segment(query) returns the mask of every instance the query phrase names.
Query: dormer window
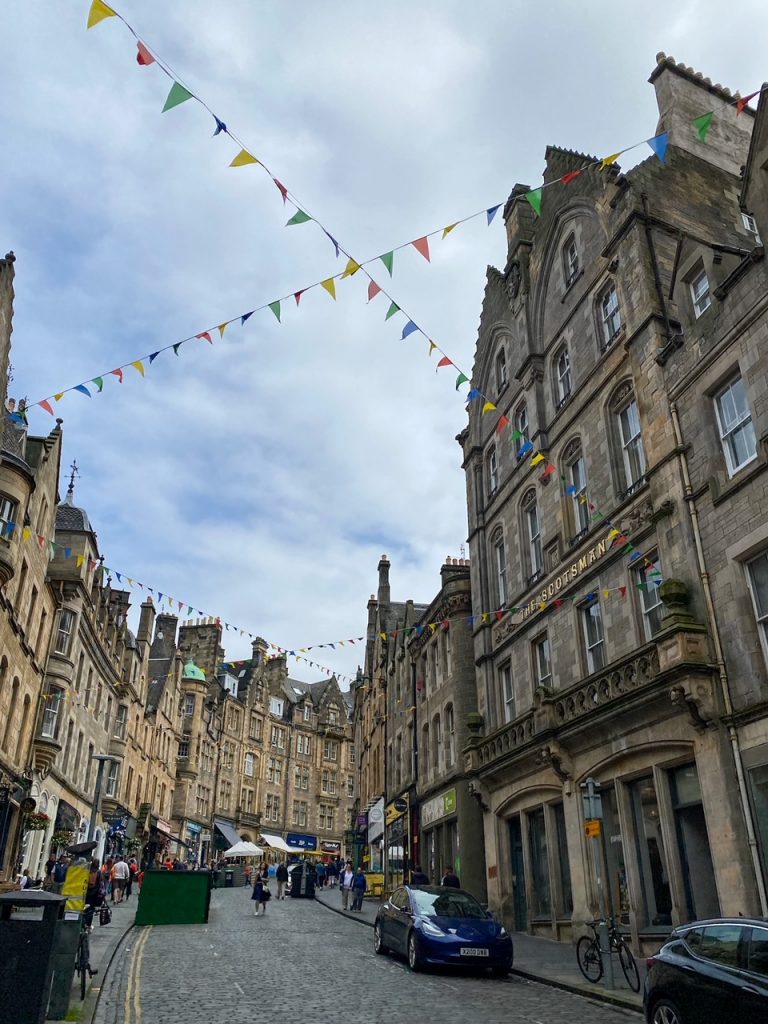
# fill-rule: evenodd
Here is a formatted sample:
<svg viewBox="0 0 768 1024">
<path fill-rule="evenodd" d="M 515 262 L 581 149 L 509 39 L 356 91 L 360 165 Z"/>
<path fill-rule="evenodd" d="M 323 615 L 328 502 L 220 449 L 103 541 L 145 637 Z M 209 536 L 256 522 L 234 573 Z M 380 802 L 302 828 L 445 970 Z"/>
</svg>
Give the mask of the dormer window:
<svg viewBox="0 0 768 1024">
<path fill-rule="evenodd" d="M 508 375 L 506 357 L 503 346 L 496 355 L 496 379 L 497 393 L 501 393 L 506 387 L 508 383 Z"/>
<path fill-rule="evenodd" d="M 563 248 L 563 259 L 565 280 L 566 288 L 570 287 L 576 279 L 578 275 L 580 267 L 579 262 L 579 255 L 574 236 L 572 234 L 567 240 Z"/>
<path fill-rule="evenodd" d="M 711 305 L 711 297 L 709 280 L 706 272 L 702 267 L 691 280 L 689 284 L 695 317 L 698 319 Z"/>
</svg>

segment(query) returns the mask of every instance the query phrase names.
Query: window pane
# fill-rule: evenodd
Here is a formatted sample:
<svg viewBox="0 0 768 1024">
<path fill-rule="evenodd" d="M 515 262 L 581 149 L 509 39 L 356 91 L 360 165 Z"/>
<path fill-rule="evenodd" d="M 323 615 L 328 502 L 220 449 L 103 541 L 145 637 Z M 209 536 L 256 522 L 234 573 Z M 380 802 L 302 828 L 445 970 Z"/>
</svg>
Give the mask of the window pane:
<svg viewBox="0 0 768 1024">
<path fill-rule="evenodd" d="M 734 967 L 738 966 L 738 946 L 744 929 L 738 925 L 715 925 L 703 928 L 699 955 L 707 959 L 726 966 Z"/>
<path fill-rule="evenodd" d="M 748 969 L 753 972 L 764 976 L 768 976 L 768 929 L 762 928 L 753 928 L 749 949 L 748 958 Z"/>
<path fill-rule="evenodd" d="M 653 777 L 649 776 L 631 783 L 630 789 L 637 847 L 637 853 L 646 914 L 645 925 L 670 925 L 672 906 L 666 855 L 660 825 L 660 812 Z"/>
<path fill-rule="evenodd" d="M 752 592 L 759 617 L 768 616 L 768 552 L 765 552 L 751 562 L 748 567 L 752 586 Z"/>
<path fill-rule="evenodd" d="M 533 887 L 533 913 L 537 916 L 545 916 L 551 914 L 551 898 L 547 841 L 544 810 L 541 808 L 528 815 L 528 825 Z"/>
</svg>

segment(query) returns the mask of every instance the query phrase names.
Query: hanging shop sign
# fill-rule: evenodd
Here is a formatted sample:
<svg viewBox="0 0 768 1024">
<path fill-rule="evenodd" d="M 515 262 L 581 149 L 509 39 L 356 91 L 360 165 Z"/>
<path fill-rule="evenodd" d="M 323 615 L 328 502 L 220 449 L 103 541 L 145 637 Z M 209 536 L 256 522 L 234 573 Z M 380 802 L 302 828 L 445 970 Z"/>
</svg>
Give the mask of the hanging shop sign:
<svg viewBox="0 0 768 1024">
<path fill-rule="evenodd" d="M 317 845 L 318 841 L 316 836 L 296 833 L 286 833 L 286 843 L 291 846 L 311 851 L 317 850 Z"/>
<path fill-rule="evenodd" d="M 395 821 L 407 813 L 409 805 L 407 794 L 406 796 L 397 798 L 387 805 L 385 813 L 385 822 L 388 827 Z"/>
</svg>

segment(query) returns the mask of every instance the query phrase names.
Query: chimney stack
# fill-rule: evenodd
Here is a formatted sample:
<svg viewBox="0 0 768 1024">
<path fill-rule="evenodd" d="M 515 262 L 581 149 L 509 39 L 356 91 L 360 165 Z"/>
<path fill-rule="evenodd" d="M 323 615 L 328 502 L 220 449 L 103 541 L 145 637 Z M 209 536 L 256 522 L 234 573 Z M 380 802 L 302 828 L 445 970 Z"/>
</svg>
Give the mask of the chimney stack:
<svg viewBox="0 0 768 1024">
<path fill-rule="evenodd" d="M 386 554 L 383 554 L 378 565 L 379 581 L 377 598 L 379 605 L 390 606 L 390 592 L 389 575 L 390 563 Z"/>
</svg>

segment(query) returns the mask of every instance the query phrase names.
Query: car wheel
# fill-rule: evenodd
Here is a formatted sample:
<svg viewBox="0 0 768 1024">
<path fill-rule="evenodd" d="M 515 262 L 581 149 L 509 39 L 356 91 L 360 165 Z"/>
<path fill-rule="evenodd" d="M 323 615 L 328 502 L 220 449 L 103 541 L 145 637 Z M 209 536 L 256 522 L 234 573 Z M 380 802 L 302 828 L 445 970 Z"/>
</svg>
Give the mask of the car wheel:
<svg viewBox="0 0 768 1024">
<path fill-rule="evenodd" d="M 374 949 L 377 954 L 384 955 L 389 951 L 383 941 L 382 937 L 381 924 L 377 921 L 374 926 Z"/>
<path fill-rule="evenodd" d="M 412 971 L 416 972 L 421 971 L 422 963 L 418 947 L 418 941 L 415 933 L 411 932 L 408 939 L 407 950 L 408 965 Z"/>
<path fill-rule="evenodd" d="M 500 966 L 491 968 L 491 973 L 492 977 L 497 978 L 505 978 L 509 976 L 510 970 L 509 966 Z"/>
<path fill-rule="evenodd" d="M 651 1024 L 683 1024 L 683 1019 L 676 1005 L 666 998 L 663 998 L 654 1003 L 650 1019 Z"/>
</svg>

